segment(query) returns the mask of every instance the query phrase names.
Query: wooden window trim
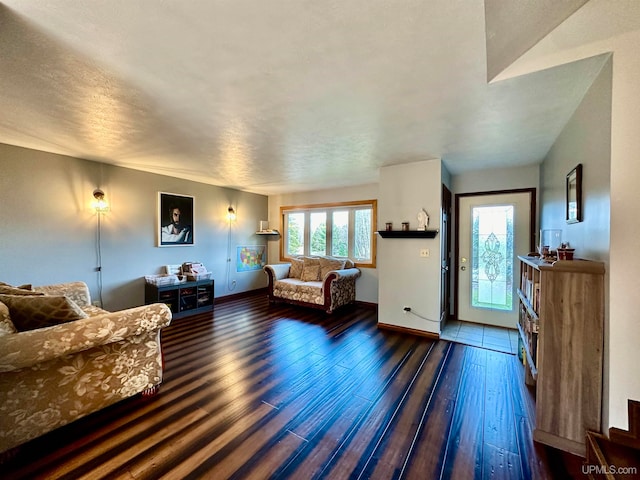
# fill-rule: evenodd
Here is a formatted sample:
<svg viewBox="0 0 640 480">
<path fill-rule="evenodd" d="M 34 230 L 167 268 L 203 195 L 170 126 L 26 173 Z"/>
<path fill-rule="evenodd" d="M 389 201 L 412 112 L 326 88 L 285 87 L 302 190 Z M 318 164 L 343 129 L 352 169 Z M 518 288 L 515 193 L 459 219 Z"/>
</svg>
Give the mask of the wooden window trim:
<svg viewBox="0 0 640 480">
<path fill-rule="evenodd" d="M 286 261 L 290 258 L 285 256 L 284 248 L 286 231 L 285 233 L 284 215 L 289 212 L 330 209 L 334 209 L 342 207 L 347 207 L 351 208 L 361 206 L 370 206 L 372 210 L 371 254 L 371 263 L 366 263 L 354 262 L 356 267 L 361 268 L 376 268 L 377 261 L 376 257 L 377 249 L 377 216 L 377 199 L 366 200 L 315 204 L 292 205 L 280 207 L 280 230 L 282 233 L 280 240 L 280 261 Z"/>
</svg>

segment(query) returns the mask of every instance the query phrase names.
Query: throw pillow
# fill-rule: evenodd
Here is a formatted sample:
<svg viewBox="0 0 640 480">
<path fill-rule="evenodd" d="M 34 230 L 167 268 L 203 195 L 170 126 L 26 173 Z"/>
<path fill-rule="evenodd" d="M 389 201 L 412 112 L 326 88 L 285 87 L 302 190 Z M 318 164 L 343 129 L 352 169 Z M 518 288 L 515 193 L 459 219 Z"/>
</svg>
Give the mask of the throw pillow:
<svg viewBox="0 0 640 480">
<path fill-rule="evenodd" d="M 4 282 L 0 282 L 0 286 L 6 286 L 23 289 L 31 290 L 33 289 L 32 284 L 25 284 L 15 287 L 14 286 Z"/>
<path fill-rule="evenodd" d="M 8 335 L 10 334 L 17 333 L 17 330 L 14 325 L 10 318 L 10 313 L 8 307 L 4 303 L 0 302 L 0 336 Z"/>
<path fill-rule="evenodd" d="M 0 294 L 19 295 L 44 295 L 44 293 L 38 292 L 32 290 L 30 285 L 24 285 L 16 287 L 11 286 L 6 284 L 0 284 Z"/>
<path fill-rule="evenodd" d="M 302 281 L 319 281 L 320 267 L 319 258 L 304 258 L 303 263 L 303 268 L 302 273 L 300 277 Z"/>
<path fill-rule="evenodd" d="M 300 279 L 302 274 L 303 266 L 303 260 L 301 259 L 295 258 L 291 258 L 291 264 L 289 272 L 289 278 L 295 278 Z"/>
<path fill-rule="evenodd" d="M 305 265 L 302 273 L 301 280 L 305 282 L 310 281 L 319 281 L 320 265 Z"/>
<path fill-rule="evenodd" d="M 340 270 L 344 269 L 345 264 L 345 260 L 334 259 L 330 258 L 319 258 L 320 266 L 320 280 L 324 279 L 327 274 L 328 273 L 333 270 Z"/>
<path fill-rule="evenodd" d="M 13 295 L 0 294 L 0 301 L 8 306 L 10 312 L 11 320 L 18 331 L 24 331 L 37 329 L 56 325 L 89 317 L 80 309 L 81 308 L 66 296 L 51 296 L 43 295 L 39 296 Z"/>
</svg>

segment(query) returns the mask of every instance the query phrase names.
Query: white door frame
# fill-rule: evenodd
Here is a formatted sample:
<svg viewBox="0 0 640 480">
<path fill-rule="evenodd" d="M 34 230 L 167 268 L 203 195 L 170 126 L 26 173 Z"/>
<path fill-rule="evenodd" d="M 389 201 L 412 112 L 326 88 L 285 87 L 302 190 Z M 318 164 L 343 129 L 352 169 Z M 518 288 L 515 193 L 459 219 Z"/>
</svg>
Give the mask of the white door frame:
<svg viewBox="0 0 640 480">
<path fill-rule="evenodd" d="M 468 197 L 479 197 L 492 195 L 496 195 L 520 193 L 528 193 L 531 205 L 530 212 L 530 228 L 529 251 L 533 251 L 535 247 L 536 217 L 537 212 L 536 199 L 536 188 L 526 188 L 524 189 L 518 189 L 494 191 L 477 192 L 458 194 L 455 195 L 455 216 L 454 253 L 452 261 L 456 264 L 452 267 L 454 270 L 454 286 L 453 290 L 454 302 L 454 319 L 459 320 L 459 297 L 458 293 L 460 280 L 459 265 L 460 254 L 459 245 L 460 219 L 460 199 Z M 528 252 L 518 252 L 518 254 L 525 254 Z M 518 271 L 513 274 L 517 275 Z"/>
</svg>

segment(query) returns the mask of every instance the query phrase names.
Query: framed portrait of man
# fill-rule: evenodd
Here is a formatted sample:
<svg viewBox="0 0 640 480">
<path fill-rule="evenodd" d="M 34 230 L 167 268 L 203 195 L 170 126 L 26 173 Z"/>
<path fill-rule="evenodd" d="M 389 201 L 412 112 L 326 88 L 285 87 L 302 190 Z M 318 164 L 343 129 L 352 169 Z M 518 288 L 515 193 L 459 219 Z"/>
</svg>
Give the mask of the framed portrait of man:
<svg viewBox="0 0 640 480">
<path fill-rule="evenodd" d="M 158 214 L 157 241 L 159 247 L 178 246 L 194 246 L 194 196 L 163 192 L 158 192 Z"/>
</svg>

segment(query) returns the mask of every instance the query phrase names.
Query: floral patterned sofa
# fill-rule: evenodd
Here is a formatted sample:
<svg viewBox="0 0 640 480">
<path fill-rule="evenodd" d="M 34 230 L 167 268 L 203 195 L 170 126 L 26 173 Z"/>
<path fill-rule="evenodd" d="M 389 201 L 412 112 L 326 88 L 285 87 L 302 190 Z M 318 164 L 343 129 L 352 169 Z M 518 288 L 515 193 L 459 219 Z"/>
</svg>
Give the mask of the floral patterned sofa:
<svg viewBox="0 0 640 480">
<path fill-rule="evenodd" d="M 303 256 L 290 259 L 290 263 L 285 263 L 265 265 L 264 270 L 268 276 L 268 294 L 271 302 L 282 302 L 322 309 L 329 313 L 344 305 L 354 302 L 356 297 L 356 280 L 361 274 L 360 270 L 356 268 L 351 260 L 325 256 L 319 257 Z"/>
<path fill-rule="evenodd" d="M 0 416 L 2 420 L 0 431 L 0 454 L 5 458 L 18 445 L 121 400 L 139 393 L 154 394 L 162 380 L 163 368 L 160 340 L 160 330 L 171 322 L 171 312 L 165 304 L 153 304 L 110 313 L 92 305 L 87 285 L 83 281 L 33 288 L 29 286 L 15 287 L 0 283 Z"/>
</svg>

